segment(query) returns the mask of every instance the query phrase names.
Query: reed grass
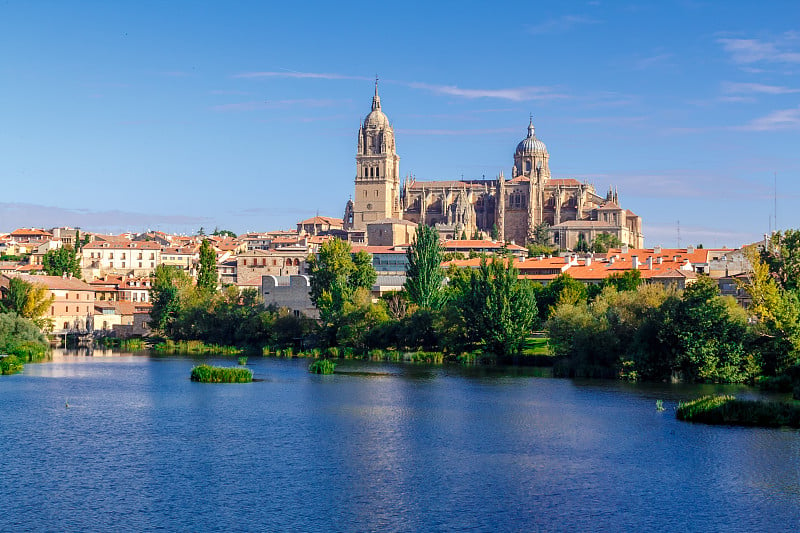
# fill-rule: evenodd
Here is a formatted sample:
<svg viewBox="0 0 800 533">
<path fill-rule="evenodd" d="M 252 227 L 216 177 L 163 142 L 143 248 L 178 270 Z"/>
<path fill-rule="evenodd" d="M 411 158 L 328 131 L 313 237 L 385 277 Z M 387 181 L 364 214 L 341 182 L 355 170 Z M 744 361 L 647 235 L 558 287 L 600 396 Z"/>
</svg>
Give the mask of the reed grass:
<svg viewBox="0 0 800 533">
<path fill-rule="evenodd" d="M 337 363 L 329 359 L 317 359 L 310 364 L 308 368 L 309 372 L 317 374 L 333 374 L 336 364 Z"/>
<path fill-rule="evenodd" d="M 226 355 L 237 355 L 242 353 L 243 349 L 233 346 L 225 346 L 214 344 L 206 344 L 201 341 L 177 341 L 168 340 L 154 345 L 154 351 L 163 354 L 203 354 Z"/>
<path fill-rule="evenodd" d="M 203 383 L 247 383 L 252 382 L 252 371 L 246 368 L 224 367 L 217 367 L 204 364 L 192 368 L 191 373 L 191 380 Z"/>
<path fill-rule="evenodd" d="M 240 356 L 237 361 L 239 365 L 243 365 L 242 366 L 247 364 L 248 358 L 244 356 Z"/>
<path fill-rule="evenodd" d="M 676 412 L 676 417 L 680 420 L 718 425 L 730 425 L 768 427 L 785 427 L 800 428 L 800 406 L 796 403 L 774 402 L 751 400 L 740 400 L 728 394 L 718 396 L 706 396 L 687 402 L 680 402 Z"/>
</svg>

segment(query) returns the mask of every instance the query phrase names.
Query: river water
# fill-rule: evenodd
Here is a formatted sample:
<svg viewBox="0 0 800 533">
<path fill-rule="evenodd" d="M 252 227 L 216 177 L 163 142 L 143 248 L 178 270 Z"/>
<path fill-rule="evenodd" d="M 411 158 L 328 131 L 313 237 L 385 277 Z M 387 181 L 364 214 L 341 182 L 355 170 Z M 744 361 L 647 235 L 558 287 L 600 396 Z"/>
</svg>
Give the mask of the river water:
<svg viewBox="0 0 800 533">
<path fill-rule="evenodd" d="M 308 360 L 250 357 L 248 365 L 260 381 L 251 384 L 219 385 L 191 383 L 188 371 L 199 359 L 97 352 L 92 357 L 57 352 L 52 362 L 26 365 L 24 374 L 0 377 L 0 531 L 289 531 L 545 531 L 800 531 L 800 435 L 799 431 L 705 426 L 679 422 L 673 415 L 677 401 L 716 391 L 754 394 L 740 388 L 626 384 L 604 381 L 580 381 L 535 377 L 530 371 L 349 362 L 339 364 L 340 375 L 322 376 L 307 373 Z M 655 410 L 656 399 L 664 400 L 665 412 Z M 236 361 L 211 358 L 217 363 L 233 365 Z"/>
</svg>

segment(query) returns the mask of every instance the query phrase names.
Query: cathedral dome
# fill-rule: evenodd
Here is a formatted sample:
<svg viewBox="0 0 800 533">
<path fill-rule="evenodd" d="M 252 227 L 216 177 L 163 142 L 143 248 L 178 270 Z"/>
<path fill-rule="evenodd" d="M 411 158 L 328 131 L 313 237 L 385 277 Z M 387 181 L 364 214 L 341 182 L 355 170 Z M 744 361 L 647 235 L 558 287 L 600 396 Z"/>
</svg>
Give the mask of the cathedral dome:
<svg viewBox="0 0 800 533">
<path fill-rule="evenodd" d="M 376 128 L 383 129 L 390 127 L 389 118 L 382 112 L 381 107 L 380 98 L 378 92 L 377 78 L 376 80 L 375 89 L 375 93 L 373 98 L 371 112 L 366 117 L 364 121 L 364 129 Z"/>
<path fill-rule="evenodd" d="M 364 121 L 364 129 L 373 128 L 377 128 L 382 129 L 389 126 L 389 121 L 387 116 L 378 108 L 372 110 L 366 117 Z"/>
<path fill-rule="evenodd" d="M 545 144 L 535 136 L 535 130 L 531 119 L 528 129 L 528 136 L 519 143 L 516 149 L 516 154 L 547 153 L 547 149 Z"/>
</svg>

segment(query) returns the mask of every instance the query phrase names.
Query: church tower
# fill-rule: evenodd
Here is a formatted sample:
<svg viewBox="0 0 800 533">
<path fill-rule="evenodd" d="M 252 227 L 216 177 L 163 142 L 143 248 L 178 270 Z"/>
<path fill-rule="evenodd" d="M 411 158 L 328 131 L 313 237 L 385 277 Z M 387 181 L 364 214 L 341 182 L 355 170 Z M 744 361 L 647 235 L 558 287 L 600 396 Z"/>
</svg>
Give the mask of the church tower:
<svg viewBox="0 0 800 533">
<path fill-rule="evenodd" d="M 400 201 L 399 157 L 396 152 L 394 132 L 386 116 L 382 111 L 376 78 L 375 92 L 372 102 L 372 108 L 359 129 L 356 162 L 355 193 L 352 211 L 352 227 L 356 230 L 365 230 L 368 222 L 389 218 L 403 218 Z"/>
<path fill-rule="evenodd" d="M 520 142 L 517 147 L 514 156 L 514 160 L 513 177 L 522 176 L 529 177 L 535 182 L 549 180 L 551 176 L 549 166 L 549 154 L 545 144 L 536 137 L 531 115 L 528 130 L 528 136 Z"/>
</svg>

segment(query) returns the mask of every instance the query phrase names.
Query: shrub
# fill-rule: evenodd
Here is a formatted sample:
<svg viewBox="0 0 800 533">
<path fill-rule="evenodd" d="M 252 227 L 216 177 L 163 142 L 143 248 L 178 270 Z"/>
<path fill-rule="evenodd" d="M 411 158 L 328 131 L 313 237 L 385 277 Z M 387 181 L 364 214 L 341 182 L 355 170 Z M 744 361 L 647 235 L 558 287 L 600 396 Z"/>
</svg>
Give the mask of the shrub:
<svg viewBox="0 0 800 533">
<path fill-rule="evenodd" d="M 21 360 L 17 357 L 13 355 L 8 355 L 0 359 L 0 374 L 6 375 L 10 374 L 14 374 L 23 371 L 23 364 Z"/>
<path fill-rule="evenodd" d="M 247 364 L 248 358 L 244 356 L 242 356 L 238 358 L 238 364 L 243 366 Z"/>
<path fill-rule="evenodd" d="M 336 363 L 329 359 L 319 359 L 314 361 L 310 364 L 308 368 L 309 372 L 317 374 L 333 374 Z"/>
<path fill-rule="evenodd" d="M 191 380 L 204 383 L 248 383 L 252 381 L 252 371 L 244 368 L 222 367 L 216 367 L 205 364 L 191 368 Z"/>
<path fill-rule="evenodd" d="M 338 347 L 332 346 L 334 347 L 329 347 L 327 350 L 328 355 L 333 358 L 338 358 L 340 355 L 340 351 Z"/>
</svg>

